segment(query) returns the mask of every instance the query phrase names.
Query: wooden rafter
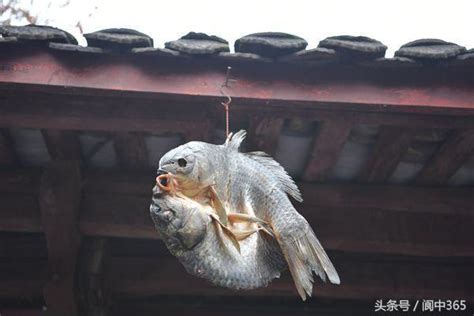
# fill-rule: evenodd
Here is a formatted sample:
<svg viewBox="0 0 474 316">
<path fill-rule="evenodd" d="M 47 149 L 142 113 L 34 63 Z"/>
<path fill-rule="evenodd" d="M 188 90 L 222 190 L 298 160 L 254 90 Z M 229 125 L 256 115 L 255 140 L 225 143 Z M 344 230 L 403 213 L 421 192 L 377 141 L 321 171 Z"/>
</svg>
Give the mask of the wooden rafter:
<svg viewBox="0 0 474 316">
<path fill-rule="evenodd" d="M 302 304 L 297 297 L 280 297 L 276 299 L 269 297 L 245 296 L 236 294 L 235 297 L 214 297 L 210 296 L 186 297 L 178 295 L 172 295 L 154 296 L 152 302 L 150 299 L 145 302 L 142 298 L 124 300 L 119 302 L 114 306 L 113 315 L 122 316 L 133 314 L 138 314 L 142 316 L 154 316 L 158 314 L 174 315 L 179 314 L 187 315 L 191 314 L 196 315 L 219 316 L 223 314 L 227 316 L 268 316 L 277 314 L 281 315 L 288 314 L 297 316 L 310 315 L 355 316 L 365 316 L 373 312 L 373 304 L 363 301 L 359 302 L 351 301 L 346 303 L 340 300 L 331 300 L 325 301 L 321 299 L 311 299 Z"/>
<path fill-rule="evenodd" d="M 426 68 L 420 69 L 399 69 L 392 71 L 385 69 L 374 70 L 362 68 L 355 71 L 350 67 L 338 67 L 309 72 L 303 67 L 287 65 L 244 65 L 234 70 L 233 75 L 237 80 L 232 86 L 230 93 L 234 101 L 244 101 L 251 100 L 259 104 L 296 102 L 302 104 L 324 103 L 337 108 L 384 111 L 388 112 L 451 113 L 465 114 L 474 112 L 474 107 L 471 102 L 474 96 L 472 79 L 467 76 L 461 76 L 455 71 L 450 71 Z M 169 96 L 177 98 L 197 99 L 205 102 L 222 97 L 220 89 L 226 75 L 224 66 L 220 63 L 191 60 L 178 60 L 174 61 L 145 58 L 136 59 L 131 56 L 97 56 L 92 60 L 78 55 L 66 57 L 66 63 L 48 50 L 40 49 L 32 50 L 26 55 L 22 54 L 17 58 L 14 50 L 2 52 L 2 61 L 0 65 L 0 86 L 10 87 L 14 85 L 24 90 L 33 89 L 56 93 L 69 93 L 73 92 L 94 95 L 112 95 L 121 96 L 126 92 L 130 94 L 149 96 Z M 408 79 L 411 85 L 403 85 Z M 441 70 L 443 75 L 439 76 Z"/>
<path fill-rule="evenodd" d="M 115 133 L 114 138 L 115 151 L 116 151 L 121 166 L 128 168 L 135 169 L 146 168 L 148 165 L 148 154 L 145 142 L 144 136 L 140 134 L 136 133 L 128 133 L 125 132 L 121 133 Z"/>
<path fill-rule="evenodd" d="M 386 253 L 427 256 L 474 256 L 471 234 L 474 221 L 472 206 L 474 202 L 474 192 L 472 188 L 436 188 L 363 185 L 336 185 L 299 183 L 305 202 L 295 205 L 313 227 L 327 249 L 357 252 Z M 86 235 L 158 239 L 149 214 L 149 206 L 154 177 L 123 172 L 119 174 L 107 174 L 85 173 L 81 215 L 79 223 L 81 232 Z M 0 230 L 42 231 L 34 196 L 26 192 L 24 186 L 18 185 L 16 194 L 10 199 L 5 198 L 1 214 Z M 10 194 L 15 187 L 10 186 L 8 190 Z M 419 226 L 420 221 L 424 223 L 422 231 Z M 0 185 L 0 190 L 4 190 L 7 185 Z M 30 190 L 36 191 L 33 185 Z"/>
<path fill-rule="evenodd" d="M 81 250 L 81 256 L 78 269 L 80 277 L 78 278 L 79 298 L 80 308 L 85 315 L 102 316 L 106 316 L 108 312 L 110 301 L 109 289 L 107 287 L 104 280 L 104 272 L 109 256 L 109 248 L 107 239 L 103 238 L 94 238 L 86 240 Z"/>
<path fill-rule="evenodd" d="M 458 130 L 453 132 L 434 155 L 433 157 L 420 172 L 415 181 L 416 185 L 441 185 L 446 183 L 450 178 L 474 153 L 474 130 Z"/>
<path fill-rule="evenodd" d="M 45 234 L 48 251 L 48 265 L 50 272 L 50 277 L 44 288 L 44 295 L 48 311 L 53 315 L 78 315 L 78 309 L 75 294 L 75 268 L 81 239 L 78 224 L 79 205 L 81 193 L 81 178 L 78 163 L 73 161 L 65 162 L 60 161 L 52 163 L 46 167 L 41 179 L 39 199 L 42 227 Z"/>
<path fill-rule="evenodd" d="M 29 260 L 5 260 L 0 263 L 0 298 L 9 298 L 17 300 L 21 298 L 41 298 L 43 294 L 43 288 L 48 278 L 48 268 L 47 261 L 43 259 L 32 260 L 30 257 Z"/>
<path fill-rule="evenodd" d="M 272 117 L 257 116 L 250 118 L 249 135 L 249 139 L 251 143 L 249 147 L 253 150 L 263 151 L 270 155 L 274 155 L 278 144 L 279 136 L 283 126 L 284 120 L 285 119 Z"/>
<path fill-rule="evenodd" d="M 414 130 L 406 129 L 395 127 L 383 127 L 380 131 L 375 145 L 370 158 L 369 159 L 359 175 L 358 180 L 362 182 L 375 183 L 383 183 L 387 181 L 397 166 L 401 158 L 408 148 L 414 136 Z"/>
<path fill-rule="evenodd" d="M 17 165 L 18 161 L 14 150 L 13 145 L 8 133 L 6 129 L 0 129 L 0 166 L 5 166 L 9 167 Z"/>
<path fill-rule="evenodd" d="M 316 279 L 313 297 L 320 298 L 362 299 L 372 300 L 384 298 L 405 297 L 420 299 L 428 297 L 441 297 L 447 299 L 452 295 L 469 301 L 473 300 L 474 288 L 472 284 L 471 262 L 464 263 L 448 263 L 440 264 L 435 262 L 423 261 L 416 262 L 396 258 L 380 259 L 355 256 L 333 255 L 329 253 L 341 278 L 341 285 L 333 285 Z M 108 278 L 116 295 L 121 298 L 130 297 L 147 297 L 158 295 L 240 296 L 244 297 L 253 296 L 266 297 L 264 296 L 296 297 L 297 294 L 288 271 L 283 272 L 281 278 L 272 282 L 268 287 L 249 291 L 235 291 L 214 286 L 203 280 L 187 274 L 176 258 L 165 255 L 158 258 L 127 258 L 121 257 L 114 260 L 108 274 Z M 461 282 L 458 275 L 462 275 L 466 278 Z M 446 286 L 439 287 L 440 282 Z"/>
<path fill-rule="evenodd" d="M 315 284 L 314 297 L 309 302 L 320 301 L 324 298 L 354 299 L 367 300 L 373 303 L 375 299 L 391 299 L 400 297 L 414 299 L 422 299 L 428 297 L 448 299 L 455 297 L 473 302 L 474 292 L 472 273 L 472 259 L 461 258 L 448 260 L 444 258 L 434 259 L 378 255 L 329 252 L 330 256 L 341 277 L 341 285 L 325 284 L 318 279 Z M 105 280 L 109 284 L 113 295 L 121 302 L 129 302 L 133 299 L 148 298 L 162 295 L 166 297 L 175 296 L 199 297 L 203 302 L 206 297 L 217 296 L 222 300 L 226 297 L 233 297 L 240 303 L 253 297 L 265 298 L 276 297 L 283 299 L 288 296 L 296 301 L 299 299 L 288 271 L 283 271 L 281 278 L 273 281 L 268 287 L 255 290 L 237 291 L 214 286 L 208 282 L 188 274 L 176 258 L 172 257 L 169 253 L 150 248 L 152 257 L 111 257 L 105 271 Z M 46 264 L 39 262 L 1 264 L 0 298 L 26 294 L 32 297 L 38 297 L 46 270 Z"/>
<path fill-rule="evenodd" d="M 340 153 L 350 133 L 352 126 L 351 122 L 340 120 L 335 120 L 331 121 L 327 121 L 323 123 L 314 139 L 312 151 L 303 174 L 303 179 L 306 181 L 324 181 L 330 174 L 337 161 Z"/>
<path fill-rule="evenodd" d="M 13 91 L 2 91 L 2 103 L 0 107 L 0 127 L 15 127 L 70 130 L 115 131 L 126 132 L 181 133 L 189 140 L 209 136 L 210 124 L 208 120 L 209 114 L 209 102 L 196 101 L 190 102 L 165 99 L 127 98 L 105 96 L 91 97 L 93 96 L 75 95 L 72 99 L 60 94 L 54 95 L 35 91 L 19 94 Z M 474 128 L 474 116 L 442 115 L 407 113 L 372 112 L 350 109 L 328 109 L 323 105 L 319 106 L 315 105 L 300 106 L 292 102 L 258 107 L 250 103 L 242 103 L 234 102 L 231 107 L 232 115 L 243 114 L 247 117 L 260 117 L 280 119 L 302 119 L 314 121 L 326 121 L 341 120 L 357 124 L 382 125 L 417 128 Z"/>
<path fill-rule="evenodd" d="M 78 137 L 76 133 L 72 131 L 62 130 L 43 130 L 42 133 L 49 153 L 53 160 L 81 160 L 81 150 L 79 141 Z"/>
</svg>

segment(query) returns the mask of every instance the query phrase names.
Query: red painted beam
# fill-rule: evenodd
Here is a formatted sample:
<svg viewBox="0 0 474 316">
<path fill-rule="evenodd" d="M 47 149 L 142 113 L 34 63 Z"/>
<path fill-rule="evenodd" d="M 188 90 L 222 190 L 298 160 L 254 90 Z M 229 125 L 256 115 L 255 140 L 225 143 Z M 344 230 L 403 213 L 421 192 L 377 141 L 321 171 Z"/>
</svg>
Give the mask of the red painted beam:
<svg viewBox="0 0 474 316">
<path fill-rule="evenodd" d="M 374 111 L 455 114 L 474 114 L 474 82 L 467 76 L 448 74 L 448 70 L 439 69 L 399 70 L 395 71 L 359 69 L 312 69 L 274 64 L 270 65 L 244 65 L 234 68 L 233 76 L 237 80 L 228 91 L 235 101 L 255 102 L 264 107 L 274 102 L 285 103 L 292 102 L 313 107 L 317 104 L 331 108 L 358 109 Z M 124 92 L 137 93 L 154 97 L 159 96 L 199 99 L 203 101 L 222 97 L 220 88 L 225 78 L 225 68 L 223 64 L 205 60 L 185 59 L 172 62 L 142 57 L 105 55 L 92 58 L 68 54 L 54 54 L 45 50 L 31 50 L 30 54 L 9 52 L 2 52 L 0 56 L 0 87 L 6 88 L 34 90 L 67 93 L 78 93 L 122 95 Z"/>
</svg>

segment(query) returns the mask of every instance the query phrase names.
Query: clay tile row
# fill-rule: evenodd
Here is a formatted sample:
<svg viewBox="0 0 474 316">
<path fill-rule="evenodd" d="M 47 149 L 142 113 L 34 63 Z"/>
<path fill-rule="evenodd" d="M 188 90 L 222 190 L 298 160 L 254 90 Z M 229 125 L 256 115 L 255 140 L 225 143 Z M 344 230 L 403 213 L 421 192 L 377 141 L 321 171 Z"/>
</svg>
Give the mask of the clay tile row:
<svg viewBox="0 0 474 316">
<path fill-rule="evenodd" d="M 273 62 L 315 65 L 338 63 L 356 63 L 360 65 L 379 67 L 412 67 L 440 63 L 444 65 L 474 65 L 474 52 L 456 44 L 437 39 L 422 39 L 410 42 L 400 47 L 392 58 L 385 58 L 387 46 L 377 40 L 363 36 L 352 36 L 346 35 L 329 37 L 320 41 L 316 48 L 307 49 L 308 43 L 305 39 L 290 34 L 274 32 L 257 33 L 244 36 L 236 41 L 234 45 L 235 53 L 230 53 L 229 44 L 226 40 L 216 36 L 202 33 L 191 32 L 177 40 L 165 43 L 164 48 L 154 47 L 153 39 L 146 34 L 130 29 L 118 28 L 102 30 L 84 35 L 88 45 L 86 47 L 78 45 L 77 40 L 70 34 L 62 30 L 48 26 L 28 25 L 26 26 L 0 26 L 0 45 L 46 45 L 55 50 L 94 54 L 100 53 L 123 54 L 127 53 L 154 56 L 177 57 L 210 56 L 228 61 L 251 62 Z"/>
</svg>

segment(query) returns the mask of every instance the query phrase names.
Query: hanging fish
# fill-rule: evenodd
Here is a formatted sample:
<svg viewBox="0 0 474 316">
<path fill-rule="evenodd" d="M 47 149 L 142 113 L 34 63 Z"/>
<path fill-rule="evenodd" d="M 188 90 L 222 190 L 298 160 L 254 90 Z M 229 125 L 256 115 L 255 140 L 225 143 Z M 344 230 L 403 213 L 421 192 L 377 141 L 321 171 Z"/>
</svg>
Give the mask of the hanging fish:
<svg viewBox="0 0 474 316">
<path fill-rule="evenodd" d="M 254 234 L 247 236 L 239 241 L 239 250 L 235 249 L 231 241 L 223 235 L 219 225 L 212 218 L 216 211 L 209 205 L 204 205 L 184 196 L 170 194 L 166 191 L 161 190 L 159 186 L 155 186 L 150 210 L 151 216 L 161 237 L 170 251 L 183 265 L 188 273 L 208 280 L 217 285 L 234 289 L 252 289 L 265 286 L 272 280 L 279 277 L 282 270 L 286 268 L 286 264 L 278 244 L 275 239 L 264 235 Z"/>
<path fill-rule="evenodd" d="M 301 202 L 302 198 L 297 186 L 280 164 L 262 152 L 242 153 L 238 150 L 247 133 L 242 130 L 233 135 L 231 133 L 223 145 L 216 145 L 203 142 L 189 142 L 166 153 L 159 162 L 159 170 L 167 173 L 166 178 L 169 184 L 163 188 L 197 201 L 202 205 L 210 205 L 214 210 L 214 221 L 225 232 L 226 240 L 232 240 L 232 244 L 237 248 L 238 238 L 235 234 L 240 224 L 253 227 L 253 231 L 248 231 L 248 236 L 260 236 L 256 232 L 263 231 L 275 238 L 286 261 L 298 292 L 303 300 L 312 295 L 313 281 L 313 272 L 324 280 L 328 277 L 331 283 L 340 284 L 340 279 L 334 267 L 307 221 L 295 209 L 289 199 L 288 195 Z"/>
</svg>

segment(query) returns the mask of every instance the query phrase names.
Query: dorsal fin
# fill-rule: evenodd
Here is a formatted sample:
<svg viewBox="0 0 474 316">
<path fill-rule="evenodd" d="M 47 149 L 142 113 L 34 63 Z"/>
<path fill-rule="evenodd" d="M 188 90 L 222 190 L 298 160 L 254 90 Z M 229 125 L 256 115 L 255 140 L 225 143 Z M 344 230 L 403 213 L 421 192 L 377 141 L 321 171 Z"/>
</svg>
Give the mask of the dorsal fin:
<svg viewBox="0 0 474 316">
<path fill-rule="evenodd" d="M 239 148 L 246 136 L 246 132 L 245 130 L 241 130 L 234 134 L 232 133 L 231 132 L 228 136 L 224 145 L 230 150 L 233 151 L 238 151 Z"/>
<path fill-rule="evenodd" d="M 276 161 L 272 157 L 261 151 L 251 152 L 245 153 L 248 157 L 258 162 L 268 168 L 277 178 L 279 182 L 281 189 L 285 191 L 288 195 L 292 196 L 296 201 L 301 202 L 303 201 L 301 194 L 297 186 L 293 180 L 283 167 Z"/>
</svg>

